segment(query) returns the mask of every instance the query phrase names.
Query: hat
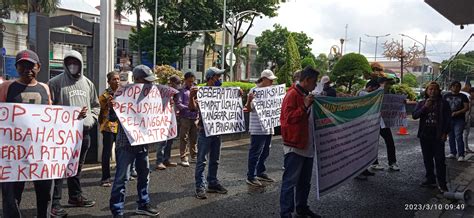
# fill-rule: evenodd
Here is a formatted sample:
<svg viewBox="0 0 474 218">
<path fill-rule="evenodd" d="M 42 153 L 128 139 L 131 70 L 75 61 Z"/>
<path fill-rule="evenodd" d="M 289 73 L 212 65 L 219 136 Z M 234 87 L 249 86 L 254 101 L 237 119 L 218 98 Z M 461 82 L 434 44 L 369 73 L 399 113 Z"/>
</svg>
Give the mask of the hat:
<svg viewBox="0 0 474 218">
<path fill-rule="evenodd" d="M 329 82 L 330 82 L 330 80 L 329 76 L 323 76 L 321 79 L 321 84 L 325 84 Z"/>
<path fill-rule="evenodd" d="M 213 76 L 222 74 L 226 71 L 223 69 L 222 70 L 215 67 L 211 67 L 207 69 L 206 74 L 206 81 L 212 78 Z"/>
<path fill-rule="evenodd" d="M 144 65 L 137 65 L 133 70 L 133 77 L 136 78 L 144 78 L 146 81 L 153 82 L 158 79 L 157 78 L 150 68 L 148 66 Z"/>
<path fill-rule="evenodd" d="M 270 80 L 274 80 L 277 79 L 277 78 L 271 70 L 267 69 L 263 71 L 262 70 L 260 78 L 266 78 Z"/>
<path fill-rule="evenodd" d="M 17 63 L 25 60 L 30 62 L 34 64 L 35 64 L 39 63 L 39 59 L 37 55 L 34 51 L 28 50 L 24 50 L 19 52 L 18 52 L 16 56 L 16 62 L 14 63 Z"/>
</svg>

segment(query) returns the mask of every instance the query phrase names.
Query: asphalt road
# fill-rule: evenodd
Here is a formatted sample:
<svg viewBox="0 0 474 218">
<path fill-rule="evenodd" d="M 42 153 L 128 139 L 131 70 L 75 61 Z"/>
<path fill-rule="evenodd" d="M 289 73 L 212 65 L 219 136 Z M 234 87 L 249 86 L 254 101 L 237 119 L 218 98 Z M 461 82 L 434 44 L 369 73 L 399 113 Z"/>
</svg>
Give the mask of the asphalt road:
<svg viewBox="0 0 474 218">
<path fill-rule="evenodd" d="M 229 191 L 227 195 L 213 194 L 208 194 L 208 200 L 199 200 L 194 197 L 194 165 L 188 168 L 178 167 L 157 172 L 153 171 L 151 175 L 150 188 L 152 203 L 158 207 L 161 213 L 161 217 L 279 217 L 279 191 L 282 173 L 283 151 L 280 140 L 274 140 L 270 156 L 267 162 L 267 170 L 269 175 L 278 181 L 263 188 L 249 187 L 245 182 L 248 150 L 248 145 L 227 148 L 223 148 L 221 155 L 221 164 L 219 168 L 218 176 L 222 183 Z M 310 207 L 324 217 L 413 217 L 415 211 L 405 210 L 405 204 L 425 203 L 437 193 L 437 191 L 418 187 L 424 176 L 421 151 L 416 135 L 417 123 L 410 120 L 409 136 L 397 136 L 394 130 L 398 162 L 401 172 L 379 171 L 375 177 L 369 177 L 368 181 L 353 180 L 317 201 L 314 192 L 310 194 Z M 98 202 L 93 208 L 67 208 L 70 217 L 111 217 L 108 205 L 111 188 L 99 187 L 100 171 L 92 171 L 83 174 L 83 184 L 85 196 Z M 22 207 L 25 217 L 33 217 L 35 213 L 35 198 L 32 184 L 28 184 L 28 188 L 23 195 Z M 136 181 L 129 182 L 127 193 L 126 216 L 134 216 L 136 193 Z M 382 164 L 387 164 L 385 145 L 382 139 L 379 149 L 379 159 Z M 65 185 L 63 196 L 67 196 L 67 189 Z M 67 199 L 62 199 L 65 204 Z"/>
</svg>

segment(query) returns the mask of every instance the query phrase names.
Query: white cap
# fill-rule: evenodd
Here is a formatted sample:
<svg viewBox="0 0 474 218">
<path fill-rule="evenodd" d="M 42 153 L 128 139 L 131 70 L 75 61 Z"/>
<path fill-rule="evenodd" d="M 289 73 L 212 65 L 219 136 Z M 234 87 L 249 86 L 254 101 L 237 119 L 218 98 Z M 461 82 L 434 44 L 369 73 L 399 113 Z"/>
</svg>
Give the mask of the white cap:
<svg viewBox="0 0 474 218">
<path fill-rule="evenodd" d="M 325 84 L 329 82 L 330 82 L 330 80 L 329 76 L 323 76 L 321 79 L 321 84 Z"/>
<path fill-rule="evenodd" d="M 271 70 L 267 69 L 261 72 L 261 77 L 259 78 L 264 78 L 264 77 L 270 80 L 274 80 L 277 79 L 277 78 Z"/>
</svg>

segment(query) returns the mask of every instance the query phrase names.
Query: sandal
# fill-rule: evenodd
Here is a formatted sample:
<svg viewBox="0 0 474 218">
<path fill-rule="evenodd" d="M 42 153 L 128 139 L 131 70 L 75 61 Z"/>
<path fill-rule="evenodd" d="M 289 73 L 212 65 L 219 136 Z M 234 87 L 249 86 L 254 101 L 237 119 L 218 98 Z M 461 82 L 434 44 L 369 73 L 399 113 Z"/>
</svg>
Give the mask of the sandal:
<svg viewBox="0 0 474 218">
<path fill-rule="evenodd" d="M 112 185 L 110 181 L 101 181 L 101 185 L 99 186 L 104 187 L 111 187 Z"/>
</svg>

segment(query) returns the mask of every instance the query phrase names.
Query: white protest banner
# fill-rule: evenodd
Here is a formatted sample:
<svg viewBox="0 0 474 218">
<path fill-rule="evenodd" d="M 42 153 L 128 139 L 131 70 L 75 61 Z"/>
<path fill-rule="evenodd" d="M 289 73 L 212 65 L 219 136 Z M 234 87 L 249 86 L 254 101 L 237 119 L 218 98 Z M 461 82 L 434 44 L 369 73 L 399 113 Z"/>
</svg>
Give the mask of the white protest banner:
<svg viewBox="0 0 474 218">
<path fill-rule="evenodd" d="M 254 97 L 252 103 L 258 115 L 261 124 L 264 129 L 269 129 L 275 127 L 280 126 L 280 118 L 282 101 L 285 96 L 286 90 L 284 83 L 283 85 L 279 85 L 268 87 L 261 88 L 257 88 L 253 89 Z"/>
<path fill-rule="evenodd" d="M 167 86 L 148 84 L 131 84 L 118 89 L 114 95 L 115 99 L 113 108 L 122 126 L 123 127 L 132 146 L 152 143 L 169 140 L 177 136 L 177 125 L 176 116 L 173 105 L 171 103 L 173 96 L 178 91 Z"/>
<path fill-rule="evenodd" d="M 316 125 L 316 129 L 314 138 L 316 145 L 316 164 L 313 170 L 318 186 L 318 194 L 323 195 L 328 193 L 358 175 L 377 159 L 380 125 L 380 111 L 383 95 L 382 91 L 377 91 L 361 97 L 338 98 L 328 97 L 316 97 L 313 109 Z"/>
<path fill-rule="evenodd" d="M 402 126 L 407 127 L 408 124 L 407 119 L 407 114 L 405 105 L 406 95 L 384 94 L 382 106 L 381 111 L 381 115 L 383 119 L 384 123 L 387 128 L 398 127 Z"/>
<path fill-rule="evenodd" d="M 76 175 L 79 164 L 79 159 L 83 136 L 83 120 L 76 120 L 82 108 L 76 107 L 7 103 L 0 103 L 0 182 L 30 181 L 54 179 L 71 177 Z"/>
<path fill-rule="evenodd" d="M 234 133 L 245 131 L 245 124 L 242 100 L 239 87 L 212 87 L 206 86 L 204 87 L 200 87 L 197 93 L 198 101 L 202 119 L 205 130 L 206 136 L 210 136 Z"/>
</svg>

